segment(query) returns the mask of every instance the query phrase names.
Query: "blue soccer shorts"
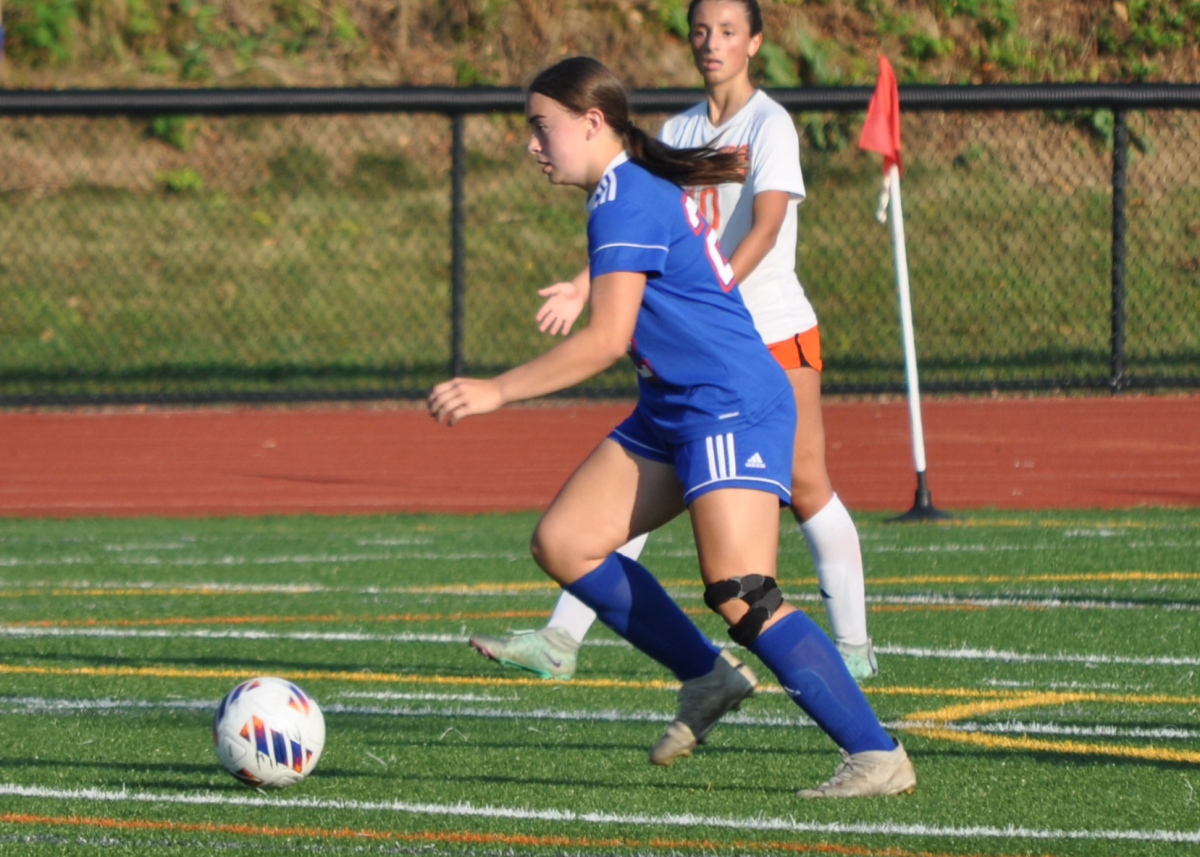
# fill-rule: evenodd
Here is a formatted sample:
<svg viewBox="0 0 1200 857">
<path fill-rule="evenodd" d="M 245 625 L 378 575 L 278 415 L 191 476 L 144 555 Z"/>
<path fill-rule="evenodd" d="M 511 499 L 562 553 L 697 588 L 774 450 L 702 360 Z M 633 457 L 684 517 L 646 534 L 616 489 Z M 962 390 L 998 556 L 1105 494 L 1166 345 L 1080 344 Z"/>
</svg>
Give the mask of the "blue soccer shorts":
<svg viewBox="0 0 1200 857">
<path fill-rule="evenodd" d="M 689 504 L 704 493 L 723 488 L 746 488 L 776 494 L 783 505 L 789 505 L 796 418 L 794 399 L 789 395 L 759 423 L 733 431 L 718 433 L 677 444 L 666 441 L 657 434 L 651 421 L 640 406 L 608 436 L 634 455 L 672 465 L 684 489 L 684 501 Z"/>
</svg>

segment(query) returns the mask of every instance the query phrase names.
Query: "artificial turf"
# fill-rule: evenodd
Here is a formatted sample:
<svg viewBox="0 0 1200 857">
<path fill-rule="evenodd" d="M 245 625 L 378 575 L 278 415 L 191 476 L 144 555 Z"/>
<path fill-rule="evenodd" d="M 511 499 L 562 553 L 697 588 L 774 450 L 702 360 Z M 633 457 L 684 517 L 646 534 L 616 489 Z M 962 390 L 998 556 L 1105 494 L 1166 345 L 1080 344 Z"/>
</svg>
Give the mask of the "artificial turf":
<svg viewBox="0 0 1200 857">
<path fill-rule="evenodd" d="M 669 674 L 601 628 L 592 633 L 574 682 L 550 683 L 495 666 L 465 646 L 466 633 L 540 626 L 557 593 L 526 556 L 533 515 L 147 519 L 0 520 L 0 849 L 32 853 L 172 853 L 201 849 L 410 851 L 437 854 L 654 854 L 751 853 L 1148 855 L 1188 853 L 1200 844 L 1200 620 L 1200 516 L 1188 509 L 1111 512 L 977 513 L 947 525 L 892 526 L 873 514 L 860 516 L 872 634 L 880 651 L 881 675 L 866 685 L 869 700 L 914 756 L 920 783 L 911 797 L 804 803 L 793 792 L 828 777 L 838 760 L 836 749 L 772 683 L 713 732 L 707 745 L 667 770 L 648 765 L 646 753 L 675 708 Z M 215 703 L 239 678 L 259 674 L 291 676 L 322 703 L 328 727 L 326 751 L 315 774 L 287 791 L 263 793 L 241 786 L 218 767 L 208 734 Z M 724 638 L 718 619 L 702 608 L 692 538 L 684 520 L 652 536 L 643 559 L 713 638 Z M 807 550 L 789 525 L 780 544 L 780 581 L 793 601 L 824 622 Z"/>
</svg>

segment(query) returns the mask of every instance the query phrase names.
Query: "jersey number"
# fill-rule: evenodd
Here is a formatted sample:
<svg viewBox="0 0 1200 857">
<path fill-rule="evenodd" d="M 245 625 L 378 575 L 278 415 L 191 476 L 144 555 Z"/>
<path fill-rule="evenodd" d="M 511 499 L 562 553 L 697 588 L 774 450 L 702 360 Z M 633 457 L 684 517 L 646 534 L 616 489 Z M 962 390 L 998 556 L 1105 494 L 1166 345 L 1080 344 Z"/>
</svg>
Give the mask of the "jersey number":
<svg viewBox="0 0 1200 857">
<path fill-rule="evenodd" d="M 696 202 L 701 214 L 714 230 L 718 230 L 720 226 L 719 195 L 717 187 L 705 187 L 691 190 L 687 192 Z"/>
<path fill-rule="evenodd" d="M 723 256 L 719 248 L 717 235 L 701 216 L 696 201 L 685 192 L 682 199 L 688 221 L 695 234 L 699 235 L 703 234 L 707 256 L 724 290 L 728 291 L 736 285 L 732 268 Z"/>
</svg>

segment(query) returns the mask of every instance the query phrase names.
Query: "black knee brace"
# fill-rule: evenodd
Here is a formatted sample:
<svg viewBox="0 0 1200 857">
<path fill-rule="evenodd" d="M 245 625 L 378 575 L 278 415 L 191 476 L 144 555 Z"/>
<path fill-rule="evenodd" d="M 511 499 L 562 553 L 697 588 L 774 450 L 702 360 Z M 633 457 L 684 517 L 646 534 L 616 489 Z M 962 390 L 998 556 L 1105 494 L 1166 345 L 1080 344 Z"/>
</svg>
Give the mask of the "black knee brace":
<svg viewBox="0 0 1200 857">
<path fill-rule="evenodd" d="M 754 574 L 741 577 L 734 577 L 705 587 L 704 602 L 714 612 L 720 605 L 737 598 L 742 599 L 750 608 L 743 618 L 729 629 L 729 636 L 740 645 L 748 648 L 758 637 L 762 627 L 782 604 L 783 596 L 774 579 L 762 575 Z"/>
</svg>

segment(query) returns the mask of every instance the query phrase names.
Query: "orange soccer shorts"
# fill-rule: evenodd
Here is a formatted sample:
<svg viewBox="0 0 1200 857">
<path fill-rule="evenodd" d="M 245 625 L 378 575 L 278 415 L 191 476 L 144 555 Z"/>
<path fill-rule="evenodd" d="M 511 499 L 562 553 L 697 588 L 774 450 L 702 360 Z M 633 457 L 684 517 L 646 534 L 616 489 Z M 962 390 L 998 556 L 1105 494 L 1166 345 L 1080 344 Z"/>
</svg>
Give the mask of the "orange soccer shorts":
<svg viewBox="0 0 1200 857">
<path fill-rule="evenodd" d="M 806 367 L 812 368 L 821 373 L 823 367 L 818 326 L 814 326 L 787 339 L 768 345 L 770 352 L 785 370 Z"/>
</svg>

